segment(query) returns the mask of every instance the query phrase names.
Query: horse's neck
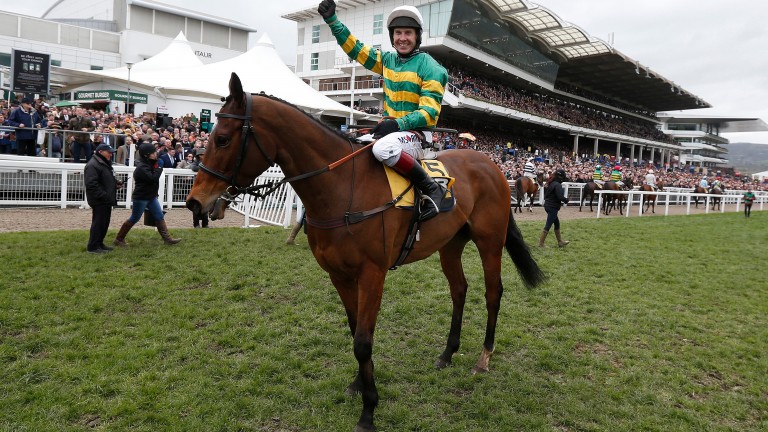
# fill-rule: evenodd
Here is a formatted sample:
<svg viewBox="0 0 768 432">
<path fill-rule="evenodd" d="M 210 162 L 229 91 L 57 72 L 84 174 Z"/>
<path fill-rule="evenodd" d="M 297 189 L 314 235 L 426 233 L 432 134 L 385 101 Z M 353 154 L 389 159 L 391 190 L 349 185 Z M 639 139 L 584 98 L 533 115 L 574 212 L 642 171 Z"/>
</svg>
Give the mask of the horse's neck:
<svg viewBox="0 0 768 432">
<path fill-rule="evenodd" d="M 320 170 L 341 159 L 357 149 L 348 142 L 294 107 L 271 99 L 270 103 L 264 103 L 257 115 L 261 117 L 256 121 L 269 144 L 278 150 L 274 159 L 288 179 Z M 292 186 L 308 209 L 317 217 L 322 217 L 324 213 L 337 213 L 339 204 L 348 205 L 350 200 L 350 186 L 353 181 L 353 166 L 356 172 L 363 164 L 368 164 L 372 158 L 362 154 L 336 168 L 336 169 L 292 182 Z"/>
</svg>

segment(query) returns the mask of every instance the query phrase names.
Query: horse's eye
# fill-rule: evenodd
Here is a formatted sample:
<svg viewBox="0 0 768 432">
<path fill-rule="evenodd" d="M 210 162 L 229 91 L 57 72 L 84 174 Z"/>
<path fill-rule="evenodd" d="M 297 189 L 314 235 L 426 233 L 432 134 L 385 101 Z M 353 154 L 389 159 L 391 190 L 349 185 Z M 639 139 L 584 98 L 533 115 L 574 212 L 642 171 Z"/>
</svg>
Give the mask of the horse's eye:
<svg viewBox="0 0 768 432">
<path fill-rule="evenodd" d="M 215 137 L 215 142 L 218 147 L 226 147 L 229 143 L 230 142 L 229 137 L 220 135 L 219 135 Z"/>
</svg>

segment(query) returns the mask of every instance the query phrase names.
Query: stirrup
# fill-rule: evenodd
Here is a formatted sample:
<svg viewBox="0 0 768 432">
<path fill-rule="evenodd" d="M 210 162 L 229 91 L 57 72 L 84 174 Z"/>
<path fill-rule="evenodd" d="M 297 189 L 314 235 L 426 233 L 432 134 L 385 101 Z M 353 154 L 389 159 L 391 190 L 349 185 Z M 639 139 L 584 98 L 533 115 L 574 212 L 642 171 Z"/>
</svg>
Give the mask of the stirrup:
<svg viewBox="0 0 768 432">
<path fill-rule="evenodd" d="M 419 206 L 419 221 L 422 222 L 430 219 L 436 216 L 440 213 L 439 207 L 432 198 L 425 194 L 421 195 L 422 200 Z"/>
</svg>

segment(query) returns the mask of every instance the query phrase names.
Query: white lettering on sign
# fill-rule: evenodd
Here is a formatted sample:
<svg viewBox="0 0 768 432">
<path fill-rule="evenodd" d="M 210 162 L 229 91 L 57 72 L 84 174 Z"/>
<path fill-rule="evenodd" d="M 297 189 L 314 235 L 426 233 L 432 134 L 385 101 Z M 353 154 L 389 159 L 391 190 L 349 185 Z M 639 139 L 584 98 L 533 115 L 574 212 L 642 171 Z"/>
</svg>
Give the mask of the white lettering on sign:
<svg viewBox="0 0 768 432">
<path fill-rule="evenodd" d="M 78 99 L 109 99 L 110 95 L 108 91 L 94 91 L 92 92 L 78 92 L 76 95 Z"/>
<path fill-rule="evenodd" d="M 212 58 L 212 53 L 210 52 L 205 52 L 197 50 L 195 51 L 195 55 L 206 58 Z"/>
</svg>

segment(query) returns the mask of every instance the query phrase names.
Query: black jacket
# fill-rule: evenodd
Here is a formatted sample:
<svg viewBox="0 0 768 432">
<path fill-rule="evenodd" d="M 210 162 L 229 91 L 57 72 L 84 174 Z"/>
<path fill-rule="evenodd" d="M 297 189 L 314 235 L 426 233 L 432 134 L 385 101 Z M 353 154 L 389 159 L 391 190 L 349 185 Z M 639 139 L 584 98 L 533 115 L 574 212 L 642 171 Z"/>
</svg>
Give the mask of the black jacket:
<svg viewBox="0 0 768 432">
<path fill-rule="evenodd" d="M 84 175 L 87 203 L 92 207 L 109 205 L 110 206 L 117 206 L 116 191 L 117 183 L 111 163 L 99 154 L 95 154 L 88 162 L 85 166 Z"/>
<path fill-rule="evenodd" d="M 547 208 L 547 207 L 557 209 L 561 208 L 561 203 L 567 204 L 569 200 L 564 194 L 564 190 L 560 182 L 555 180 L 550 183 L 547 186 L 544 193 L 544 207 Z"/>
<path fill-rule="evenodd" d="M 140 157 L 135 160 L 136 166 L 133 175 L 134 189 L 132 195 L 132 199 L 137 200 L 150 200 L 158 196 L 159 186 L 159 180 L 164 168 L 154 168 L 154 161 L 146 159 Z"/>
</svg>

